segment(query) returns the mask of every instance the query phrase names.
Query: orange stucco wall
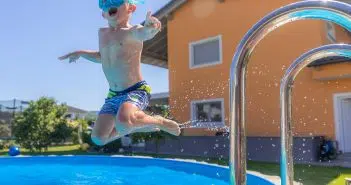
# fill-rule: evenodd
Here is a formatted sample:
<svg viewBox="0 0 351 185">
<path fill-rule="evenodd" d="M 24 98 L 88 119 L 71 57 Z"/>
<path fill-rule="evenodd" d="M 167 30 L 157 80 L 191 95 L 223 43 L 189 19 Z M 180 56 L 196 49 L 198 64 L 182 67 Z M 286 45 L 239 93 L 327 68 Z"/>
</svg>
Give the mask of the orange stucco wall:
<svg viewBox="0 0 351 185">
<path fill-rule="evenodd" d="M 341 27 L 337 25 L 335 25 L 335 30 L 336 38 L 338 41 L 339 42 L 346 43 L 350 44 L 351 42 L 351 36 L 350 38 L 351 33 L 348 33 L 347 30 L 346 30 Z"/>
<path fill-rule="evenodd" d="M 242 0 L 220 3 L 216 0 L 192 0 L 173 13 L 173 20 L 168 21 L 168 30 L 170 97 L 171 114 L 180 122 L 186 122 L 190 120 L 191 113 L 190 104 L 193 100 L 224 98 L 226 124 L 228 124 L 229 108 L 229 74 L 232 57 L 239 42 L 246 32 L 258 21 L 264 16 L 275 9 L 295 1 L 292 0 L 282 0 L 262 1 L 258 0 L 246 1 Z M 290 23 L 276 30 L 264 38 L 255 49 L 248 68 L 247 89 L 247 123 L 249 136 L 275 136 L 279 135 L 280 116 L 279 111 L 279 85 L 281 77 L 291 62 L 305 52 L 326 42 L 325 35 L 325 24 L 320 21 L 313 20 Z M 346 79 L 335 81 L 321 81 L 313 79 L 313 68 L 305 68 L 297 78 L 293 92 L 293 107 L 294 129 L 295 134 L 299 136 L 320 135 L 334 136 L 333 94 L 339 92 L 351 92 L 351 79 Z M 193 69 L 189 69 L 189 43 L 222 34 L 223 58 L 222 64 L 213 66 Z M 210 135 L 211 131 L 204 131 L 204 129 L 184 130 L 185 135 Z"/>
<path fill-rule="evenodd" d="M 331 80 L 329 81 L 335 80 L 346 79 L 351 78 L 351 63 L 339 63 L 341 64 L 331 65 L 325 65 L 317 67 L 312 71 L 312 78 L 316 80 Z"/>
</svg>

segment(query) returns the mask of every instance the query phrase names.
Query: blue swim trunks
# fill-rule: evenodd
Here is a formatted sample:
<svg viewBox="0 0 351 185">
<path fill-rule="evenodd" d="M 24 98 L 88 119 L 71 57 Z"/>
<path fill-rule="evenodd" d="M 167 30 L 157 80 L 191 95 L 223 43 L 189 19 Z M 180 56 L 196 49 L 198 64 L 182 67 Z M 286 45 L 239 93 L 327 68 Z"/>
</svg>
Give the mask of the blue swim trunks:
<svg viewBox="0 0 351 185">
<path fill-rule="evenodd" d="M 122 104 L 127 102 L 136 105 L 140 110 L 144 110 L 148 106 L 151 95 L 150 96 L 151 91 L 151 87 L 144 81 L 140 81 L 134 85 L 122 91 L 114 91 L 110 89 L 107 98 L 105 99 L 105 103 L 102 107 L 99 113 L 100 114 L 106 114 L 117 115 L 119 108 Z"/>
</svg>

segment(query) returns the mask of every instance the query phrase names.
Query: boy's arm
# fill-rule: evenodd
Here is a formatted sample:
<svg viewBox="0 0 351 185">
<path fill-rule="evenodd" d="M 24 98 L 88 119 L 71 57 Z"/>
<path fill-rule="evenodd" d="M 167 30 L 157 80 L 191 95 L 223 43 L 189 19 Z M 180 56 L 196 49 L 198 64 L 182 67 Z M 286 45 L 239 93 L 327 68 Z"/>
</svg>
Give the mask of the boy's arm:
<svg viewBox="0 0 351 185">
<path fill-rule="evenodd" d="M 89 51 L 85 50 L 87 51 L 80 51 L 80 56 L 92 62 L 97 63 L 101 63 L 101 57 L 100 52 L 96 51 Z"/>
<path fill-rule="evenodd" d="M 142 25 L 137 26 L 133 31 L 134 31 L 134 37 L 135 37 L 139 40 L 145 41 L 148 40 L 152 39 L 161 29 L 161 22 L 156 18 L 151 16 L 151 12 L 148 12 L 146 17 L 145 26 L 140 26 Z"/>
<path fill-rule="evenodd" d="M 101 57 L 100 52 L 96 51 L 83 50 L 79 51 L 76 51 L 63 56 L 58 58 L 61 60 L 69 59 L 69 60 L 70 63 L 74 62 L 80 58 L 81 57 L 82 57 L 92 62 L 97 63 L 101 63 Z"/>
</svg>

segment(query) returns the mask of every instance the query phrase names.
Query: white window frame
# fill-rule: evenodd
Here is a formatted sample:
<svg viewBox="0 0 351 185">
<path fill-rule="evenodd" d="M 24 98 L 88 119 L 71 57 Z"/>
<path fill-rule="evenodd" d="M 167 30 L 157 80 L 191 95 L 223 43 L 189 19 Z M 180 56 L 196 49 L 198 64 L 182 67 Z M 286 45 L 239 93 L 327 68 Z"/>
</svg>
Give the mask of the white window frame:
<svg viewBox="0 0 351 185">
<path fill-rule="evenodd" d="M 336 43 L 337 42 L 336 37 L 335 27 L 333 23 L 331 22 L 326 22 L 326 34 L 327 34 L 326 36 L 328 40 L 332 43 Z M 332 28 L 330 29 L 328 29 L 328 26 Z"/>
<path fill-rule="evenodd" d="M 338 142 L 339 148 L 339 150 L 344 150 L 345 147 L 343 141 L 344 141 L 342 135 L 343 137 L 342 130 L 343 132 L 342 128 L 340 128 L 342 116 L 341 113 L 341 102 L 342 100 L 347 98 L 351 98 L 351 92 L 348 92 L 344 93 L 336 93 L 333 95 L 334 105 L 334 115 L 335 133 L 336 139 L 339 143 Z"/>
<path fill-rule="evenodd" d="M 195 121 L 197 116 L 195 115 L 196 111 L 196 104 L 200 103 L 217 102 L 221 102 L 222 122 L 209 122 L 211 123 L 205 122 L 196 122 L 200 125 L 202 124 L 204 125 L 209 124 L 213 126 L 214 127 L 208 126 L 198 126 L 193 128 L 219 128 L 223 127 L 222 128 L 226 126 L 225 123 L 225 115 L 224 102 L 224 98 L 216 98 L 218 99 L 213 99 L 197 100 L 191 101 L 191 120 L 194 121 Z"/>
<path fill-rule="evenodd" d="M 222 35 L 217 35 L 219 36 L 216 36 L 204 39 L 198 41 L 192 42 L 189 43 L 189 68 L 192 69 L 205 67 L 217 65 L 222 64 L 223 58 L 222 38 Z M 195 65 L 194 63 L 193 46 L 206 43 L 215 40 L 219 40 L 219 54 L 220 58 L 219 61 L 214 61 L 211 63 L 207 64 L 203 64 Z"/>
</svg>

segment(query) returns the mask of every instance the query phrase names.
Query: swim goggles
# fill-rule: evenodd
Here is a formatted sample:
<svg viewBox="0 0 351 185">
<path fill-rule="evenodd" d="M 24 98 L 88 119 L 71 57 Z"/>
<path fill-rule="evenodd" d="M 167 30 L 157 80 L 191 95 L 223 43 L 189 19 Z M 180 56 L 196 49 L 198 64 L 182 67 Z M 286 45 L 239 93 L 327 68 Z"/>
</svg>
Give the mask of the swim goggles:
<svg viewBox="0 0 351 185">
<path fill-rule="evenodd" d="M 133 4 L 143 3 L 143 0 L 99 0 L 99 4 L 100 10 L 101 8 L 104 12 L 108 12 L 110 8 L 117 8 L 124 4 L 124 3 L 128 3 Z"/>
</svg>

